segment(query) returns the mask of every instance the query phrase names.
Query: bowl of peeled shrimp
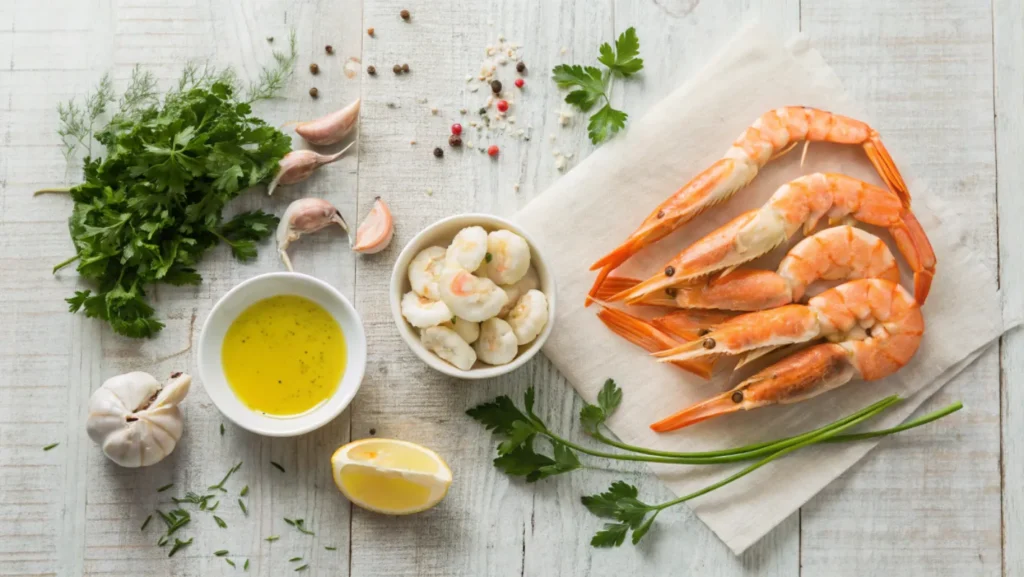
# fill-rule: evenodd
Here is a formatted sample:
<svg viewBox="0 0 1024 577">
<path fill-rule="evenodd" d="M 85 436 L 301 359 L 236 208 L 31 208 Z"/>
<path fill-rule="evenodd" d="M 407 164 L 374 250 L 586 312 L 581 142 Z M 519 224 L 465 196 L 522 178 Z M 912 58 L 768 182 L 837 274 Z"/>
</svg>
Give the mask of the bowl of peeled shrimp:
<svg viewBox="0 0 1024 577">
<path fill-rule="evenodd" d="M 508 220 L 487 214 L 464 214 L 443 219 L 427 227 L 410 240 L 398 256 L 391 278 L 390 302 L 393 316 L 403 339 L 420 359 L 437 371 L 460 379 L 486 379 L 509 373 L 529 361 L 541 348 L 550 334 L 555 313 L 555 283 L 537 245 L 523 229 Z"/>
</svg>

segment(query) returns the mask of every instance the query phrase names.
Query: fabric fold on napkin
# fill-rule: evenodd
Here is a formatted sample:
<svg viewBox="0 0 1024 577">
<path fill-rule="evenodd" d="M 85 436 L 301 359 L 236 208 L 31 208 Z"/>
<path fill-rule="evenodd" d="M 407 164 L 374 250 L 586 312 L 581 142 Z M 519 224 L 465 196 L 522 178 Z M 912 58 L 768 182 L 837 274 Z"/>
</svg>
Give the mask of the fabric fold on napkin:
<svg viewBox="0 0 1024 577">
<path fill-rule="evenodd" d="M 588 402 L 593 402 L 605 379 L 614 377 L 625 392 L 624 402 L 608 425 L 624 442 L 667 450 L 711 450 L 794 434 L 828 423 L 894 393 L 908 398 L 870 423 L 871 428 L 891 427 L 906 419 L 920 404 L 973 361 L 1012 323 L 1004 322 L 995 277 L 966 247 L 955 215 L 912 179 L 912 171 L 896 150 L 892 154 L 913 195 L 913 210 L 931 239 L 938 259 L 937 273 L 924 312 L 927 331 L 917 355 L 900 372 L 877 382 L 856 381 L 803 403 L 734 414 L 666 434 L 652 433 L 648 424 L 729 387 L 730 374 L 717 374 L 709 383 L 669 365 L 656 363 L 647 353 L 610 332 L 596 317 L 596 307 L 584 308 L 584 297 L 595 277 L 588 266 L 628 236 L 655 206 L 722 155 L 736 136 L 765 111 L 782 106 L 806 104 L 872 123 L 847 97 L 836 75 L 802 35 L 786 44 L 757 24 L 742 30 L 706 68 L 572 170 L 513 217 L 543 246 L 557 281 L 559 302 L 555 327 L 543 351 Z M 864 456 L 876 442 L 807 448 L 765 466 L 753 474 L 689 503 L 695 513 L 738 555 Z M 646 278 L 686 246 L 743 211 L 761 206 L 779 185 L 816 170 L 839 172 L 882 185 L 860 147 L 813 143 L 801 167 L 799 150 L 770 163 L 747 188 L 634 258 L 615 273 Z M 741 468 L 654 466 L 655 473 L 677 495 L 694 491 Z M 774 269 L 786 247 L 748 266 Z M 871 230 L 886 241 L 902 263 L 887 231 Z M 911 275 L 904 267 L 903 286 L 912 287 Z M 884 127 L 873 124 L 890 150 Z"/>
</svg>

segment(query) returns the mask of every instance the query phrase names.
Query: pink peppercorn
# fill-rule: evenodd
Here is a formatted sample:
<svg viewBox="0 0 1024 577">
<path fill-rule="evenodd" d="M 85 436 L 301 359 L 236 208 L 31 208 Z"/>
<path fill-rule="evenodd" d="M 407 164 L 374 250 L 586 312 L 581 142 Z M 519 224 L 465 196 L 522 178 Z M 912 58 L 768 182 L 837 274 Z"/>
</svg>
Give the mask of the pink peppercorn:
<svg viewBox="0 0 1024 577">
<path fill-rule="evenodd" d="M 460 135 L 462 132 L 463 128 L 461 124 L 457 123 L 456 123 L 451 126 L 451 131 L 453 135 Z"/>
<path fill-rule="evenodd" d="M 508 110 L 509 106 L 508 102 L 505 100 L 500 100 L 497 104 L 497 109 L 501 112 L 505 112 Z"/>
<path fill-rule="evenodd" d="M 525 85 L 524 79 L 520 78 L 517 78 L 514 83 L 516 87 L 521 88 Z"/>
<path fill-rule="evenodd" d="M 492 145 L 488 147 L 487 151 L 488 155 L 492 156 L 493 157 L 498 155 L 499 153 L 499 147 L 496 145 Z"/>
</svg>

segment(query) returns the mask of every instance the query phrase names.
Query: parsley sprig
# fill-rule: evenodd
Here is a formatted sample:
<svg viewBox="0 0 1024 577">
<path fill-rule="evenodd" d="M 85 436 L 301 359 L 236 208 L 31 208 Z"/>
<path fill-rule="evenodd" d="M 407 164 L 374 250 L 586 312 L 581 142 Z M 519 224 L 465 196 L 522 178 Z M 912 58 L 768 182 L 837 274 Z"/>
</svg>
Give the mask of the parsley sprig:
<svg viewBox="0 0 1024 577">
<path fill-rule="evenodd" d="M 627 113 L 613 108 L 610 101 L 611 80 L 615 76 L 628 77 L 643 69 L 643 61 L 639 56 L 639 41 L 634 28 L 630 27 L 617 38 L 614 48 L 606 42 L 600 46 L 598 61 L 607 68 L 603 71 L 597 67 L 563 64 L 556 66 L 553 70 L 553 78 L 559 87 L 572 90 L 565 98 L 565 102 L 573 105 L 586 113 L 603 101 L 604 105 L 591 116 L 588 125 L 588 133 L 592 142 L 598 144 L 623 128 L 628 118 Z"/>
<path fill-rule="evenodd" d="M 83 183 L 66 190 L 75 203 L 68 223 L 76 254 L 55 267 L 54 272 L 76 261 L 78 273 L 94 285 L 67 299 L 70 311 L 105 320 L 119 334 L 137 338 L 153 336 L 164 327 L 147 299 L 148 288 L 161 282 L 176 285 L 198 284 L 202 278 L 195 268 L 204 253 L 222 241 L 238 260 L 250 260 L 256 256 L 256 244 L 273 233 L 279 219 L 261 211 L 244 212 L 226 220 L 222 214 L 227 204 L 245 190 L 270 180 L 291 146 L 289 137 L 252 114 L 252 102 L 278 94 L 292 73 L 297 55 L 293 34 L 290 53 L 274 53 L 274 64 L 264 69 L 245 97 L 240 97 L 239 82 L 232 70 L 191 63 L 186 65 L 176 86 L 159 98 L 152 75 L 136 67 L 129 85 L 102 129 L 95 131 L 116 99 L 107 75 L 81 105 L 74 101 L 59 105 L 59 132 L 68 159 L 80 148 L 86 149 Z M 105 156 L 93 156 L 93 142 L 105 147 Z"/>
<path fill-rule="evenodd" d="M 529 482 L 583 468 L 577 453 L 614 460 L 686 465 L 709 465 L 748 461 L 755 461 L 740 471 L 700 490 L 660 504 L 648 504 L 638 499 L 638 488 L 618 480 L 604 493 L 582 497 L 582 502 L 593 514 L 616 521 L 608 524 L 592 538 L 591 544 L 596 547 L 620 546 L 631 531 L 634 545 L 645 536 L 660 511 L 708 493 L 751 473 L 778 458 L 812 444 L 856 441 L 886 436 L 921 426 L 944 417 L 963 408 L 959 402 L 896 427 L 862 433 L 842 433 L 879 414 L 902 400 L 893 395 L 825 426 L 794 436 L 722 450 L 698 452 L 672 452 L 655 450 L 619 442 L 602 432 L 608 419 L 622 402 L 623 393 L 610 378 L 597 396 L 597 405 L 587 404 L 581 409 L 579 417 L 582 428 L 593 440 L 629 453 L 617 453 L 595 450 L 570 441 L 550 431 L 533 411 L 535 395 L 532 387 L 525 394 L 525 411 L 519 408 L 505 395 L 471 409 L 466 413 L 504 439 L 499 445 L 494 465 L 510 476 L 523 476 Z M 552 456 L 536 452 L 533 442 L 543 436 L 552 446 Z"/>
</svg>

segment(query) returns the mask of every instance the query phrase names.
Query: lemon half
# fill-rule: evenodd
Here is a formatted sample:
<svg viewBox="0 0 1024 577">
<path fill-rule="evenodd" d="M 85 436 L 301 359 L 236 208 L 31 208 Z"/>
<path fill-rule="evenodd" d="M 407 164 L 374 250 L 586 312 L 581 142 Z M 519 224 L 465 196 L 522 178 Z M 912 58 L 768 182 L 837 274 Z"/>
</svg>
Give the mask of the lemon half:
<svg viewBox="0 0 1024 577">
<path fill-rule="evenodd" d="M 371 438 L 351 442 L 339 448 L 331 457 L 334 482 L 345 497 L 360 507 L 376 512 L 393 515 L 404 515 L 424 511 L 438 504 L 446 496 L 452 480 L 452 472 L 442 458 L 431 450 L 417 444 L 400 440 Z"/>
</svg>

